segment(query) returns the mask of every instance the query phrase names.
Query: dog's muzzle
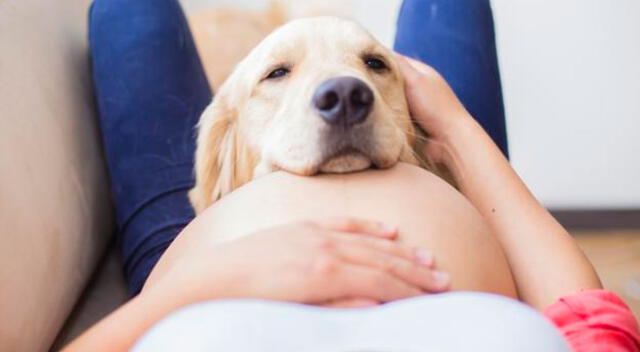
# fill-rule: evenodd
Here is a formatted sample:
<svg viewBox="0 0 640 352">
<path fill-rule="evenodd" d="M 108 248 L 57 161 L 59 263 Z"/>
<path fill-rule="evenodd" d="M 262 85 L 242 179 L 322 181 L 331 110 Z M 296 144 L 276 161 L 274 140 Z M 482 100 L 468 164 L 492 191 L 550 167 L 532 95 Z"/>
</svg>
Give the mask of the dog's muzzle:
<svg viewBox="0 0 640 352">
<path fill-rule="evenodd" d="M 342 76 L 329 79 L 320 84 L 316 90 L 312 98 L 312 104 L 315 109 L 323 120 L 330 125 L 348 128 L 363 122 L 366 120 L 372 109 L 374 101 L 374 93 L 365 82 L 357 78 L 348 76 Z"/>
</svg>

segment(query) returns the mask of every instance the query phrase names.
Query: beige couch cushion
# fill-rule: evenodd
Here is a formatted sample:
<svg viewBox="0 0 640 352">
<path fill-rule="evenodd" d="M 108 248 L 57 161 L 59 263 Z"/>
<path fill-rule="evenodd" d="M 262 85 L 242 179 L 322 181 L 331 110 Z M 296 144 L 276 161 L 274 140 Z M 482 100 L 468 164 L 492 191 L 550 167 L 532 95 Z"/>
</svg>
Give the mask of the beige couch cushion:
<svg viewBox="0 0 640 352">
<path fill-rule="evenodd" d="M 86 15 L 90 0 L 0 0 L 0 234 L 2 242 L 0 249 L 0 351 L 46 351 L 69 313 L 101 256 L 113 230 L 106 175 L 99 142 L 88 67 L 86 36 Z"/>
<path fill-rule="evenodd" d="M 51 351 L 57 351 L 66 345 L 91 326 L 119 307 L 123 303 L 127 300 L 128 296 L 127 289 L 123 274 L 121 259 L 118 250 L 112 245 L 109 249 L 107 255 L 98 266 L 98 270 L 94 273 L 88 286 L 77 303 L 72 313 L 67 320 L 64 327 L 60 332 Z"/>
</svg>

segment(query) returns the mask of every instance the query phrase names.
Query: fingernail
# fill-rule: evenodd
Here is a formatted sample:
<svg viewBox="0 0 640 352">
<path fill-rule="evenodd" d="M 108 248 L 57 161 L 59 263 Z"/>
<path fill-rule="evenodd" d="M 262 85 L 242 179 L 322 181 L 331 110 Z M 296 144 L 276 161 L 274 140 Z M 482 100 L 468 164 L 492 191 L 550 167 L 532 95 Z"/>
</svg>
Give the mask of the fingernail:
<svg viewBox="0 0 640 352">
<path fill-rule="evenodd" d="M 429 251 L 421 248 L 417 248 L 415 249 L 415 253 L 414 255 L 416 259 L 420 264 L 428 267 L 432 265 L 434 260 L 433 254 Z"/>
<path fill-rule="evenodd" d="M 432 276 L 435 284 L 440 287 L 444 287 L 448 286 L 450 281 L 450 277 L 448 273 L 438 270 L 436 270 L 432 272 Z"/>
</svg>

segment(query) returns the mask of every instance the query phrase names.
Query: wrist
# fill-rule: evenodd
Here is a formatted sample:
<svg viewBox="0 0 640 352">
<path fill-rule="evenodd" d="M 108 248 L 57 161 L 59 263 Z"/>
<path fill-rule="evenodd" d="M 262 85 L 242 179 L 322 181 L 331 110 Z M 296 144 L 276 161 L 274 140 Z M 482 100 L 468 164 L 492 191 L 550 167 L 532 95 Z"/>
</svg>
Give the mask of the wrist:
<svg viewBox="0 0 640 352">
<path fill-rule="evenodd" d="M 469 167 L 468 162 L 470 157 L 472 160 L 478 156 L 478 152 L 486 148 L 485 139 L 486 133 L 473 117 L 465 111 L 458 116 L 450 118 L 446 128 L 441 129 L 439 135 L 435 136 L 430 136 L 426 146 L 425 152 L 434 164 L 442 166 L 447 170 L 443 175 L 448 175 L 446 179 L 454 181 L 458 188 L 462 187 L 464 180 L 465 169 Z"/>
<path fill-rule="evenodd" d="M 450 169 L 453 167 L 455 150 L 459 148 L 460 143 L 477 132 L 475 129 L 479 127 L 474 119 L 465 111 L 457 115 L 448 117 L 445 124 L 437 128 L 437 132 L 432 129 L 427 129 L 428 137 L 428 141 L 425 146 L 426 150 L 424 151 L 434 163 L 443 165 Z"/>
<path fill-rule="evenodd" d="M 177 266 L 166 272 L 151 285 L 145 287 L 141 294 L 147 294 L 151 296 L 162 296 L 167 306 L 174 310 L 189 305 L 210 300 L 247 296 L 247 290 L 245 286 L 249 278 L 241 271 L 242 265 L 236 262 L 231 254 L 215 250 L 217 264 L 213 265 L 206 261 L 194 260 L 184 266 Z"/>
<path fill-rule="evenodd" d="M 450 149 L 456 148 L 460 143 L 462 141 L 468 140 L 468 138 L 478 134 L 481 130 L 481 127 L 473 117 L 465 110 L 461 113 L 450 119 L 450 120 L 439 139 L 440 143 L 447 146 Z M 480 128 L 480 131 L 477 129 Z"/>
</svg>

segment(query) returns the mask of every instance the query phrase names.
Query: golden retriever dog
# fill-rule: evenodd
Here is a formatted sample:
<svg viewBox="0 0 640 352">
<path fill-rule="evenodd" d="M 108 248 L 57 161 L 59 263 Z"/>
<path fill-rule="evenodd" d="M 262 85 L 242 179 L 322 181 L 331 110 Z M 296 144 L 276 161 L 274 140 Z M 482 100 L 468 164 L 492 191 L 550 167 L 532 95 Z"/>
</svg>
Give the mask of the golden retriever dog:
<svg viewBox="0 0 640 352">
<path fill-rule="evenodd" d="M 294 20 L 277 29 L 260 42 L 235 68 L 219 89 L 212 102 L 203 113 L 199 122 L 195 163 L 196 184 L 188 195 L 197 213 L 228 193 L 257 177 L 278 170 L 309 176 L 319 173 L 346 173 L 372 168 L 389 168 L 400 161 L 432 168 L 419 151 L 423 140 L 412 123 L 404 95 L 404 82 L 390 50 L 379 43 L 362 27 L 351 21 L 334 17 L 317 17 Z"/>
<path fill-rule="evenodd" d="M 321 16 L 335 16 L 348 17 L 353 15 L 353 4 L 348 0 L 271 0 L 266 2 L 263 9 L 251 10 L 240 7 L 225 7 L 215 6 L 191 13 L 188 19 L 192 34 L 199 52 L 207 77 L 213 89 L 218 89 L 232 71 L 234 66 L 254 47 L 271 32 L 291 20 L 299 18 Z"/>
<path fill-rule="evenodd" d="M 289 4 L 272 1 L 267 8 L 261 11 L 256 11 L 233 8 L 215 8 L 194 13 L 189 18 L 189 25 L 206 73 L 208 80 L 214 91 L 220 86 L 232 71 L 234 66 L 247 55 L 249 51 L 270 33 L 287 22 L 290 18 Z"/>
</svg>

